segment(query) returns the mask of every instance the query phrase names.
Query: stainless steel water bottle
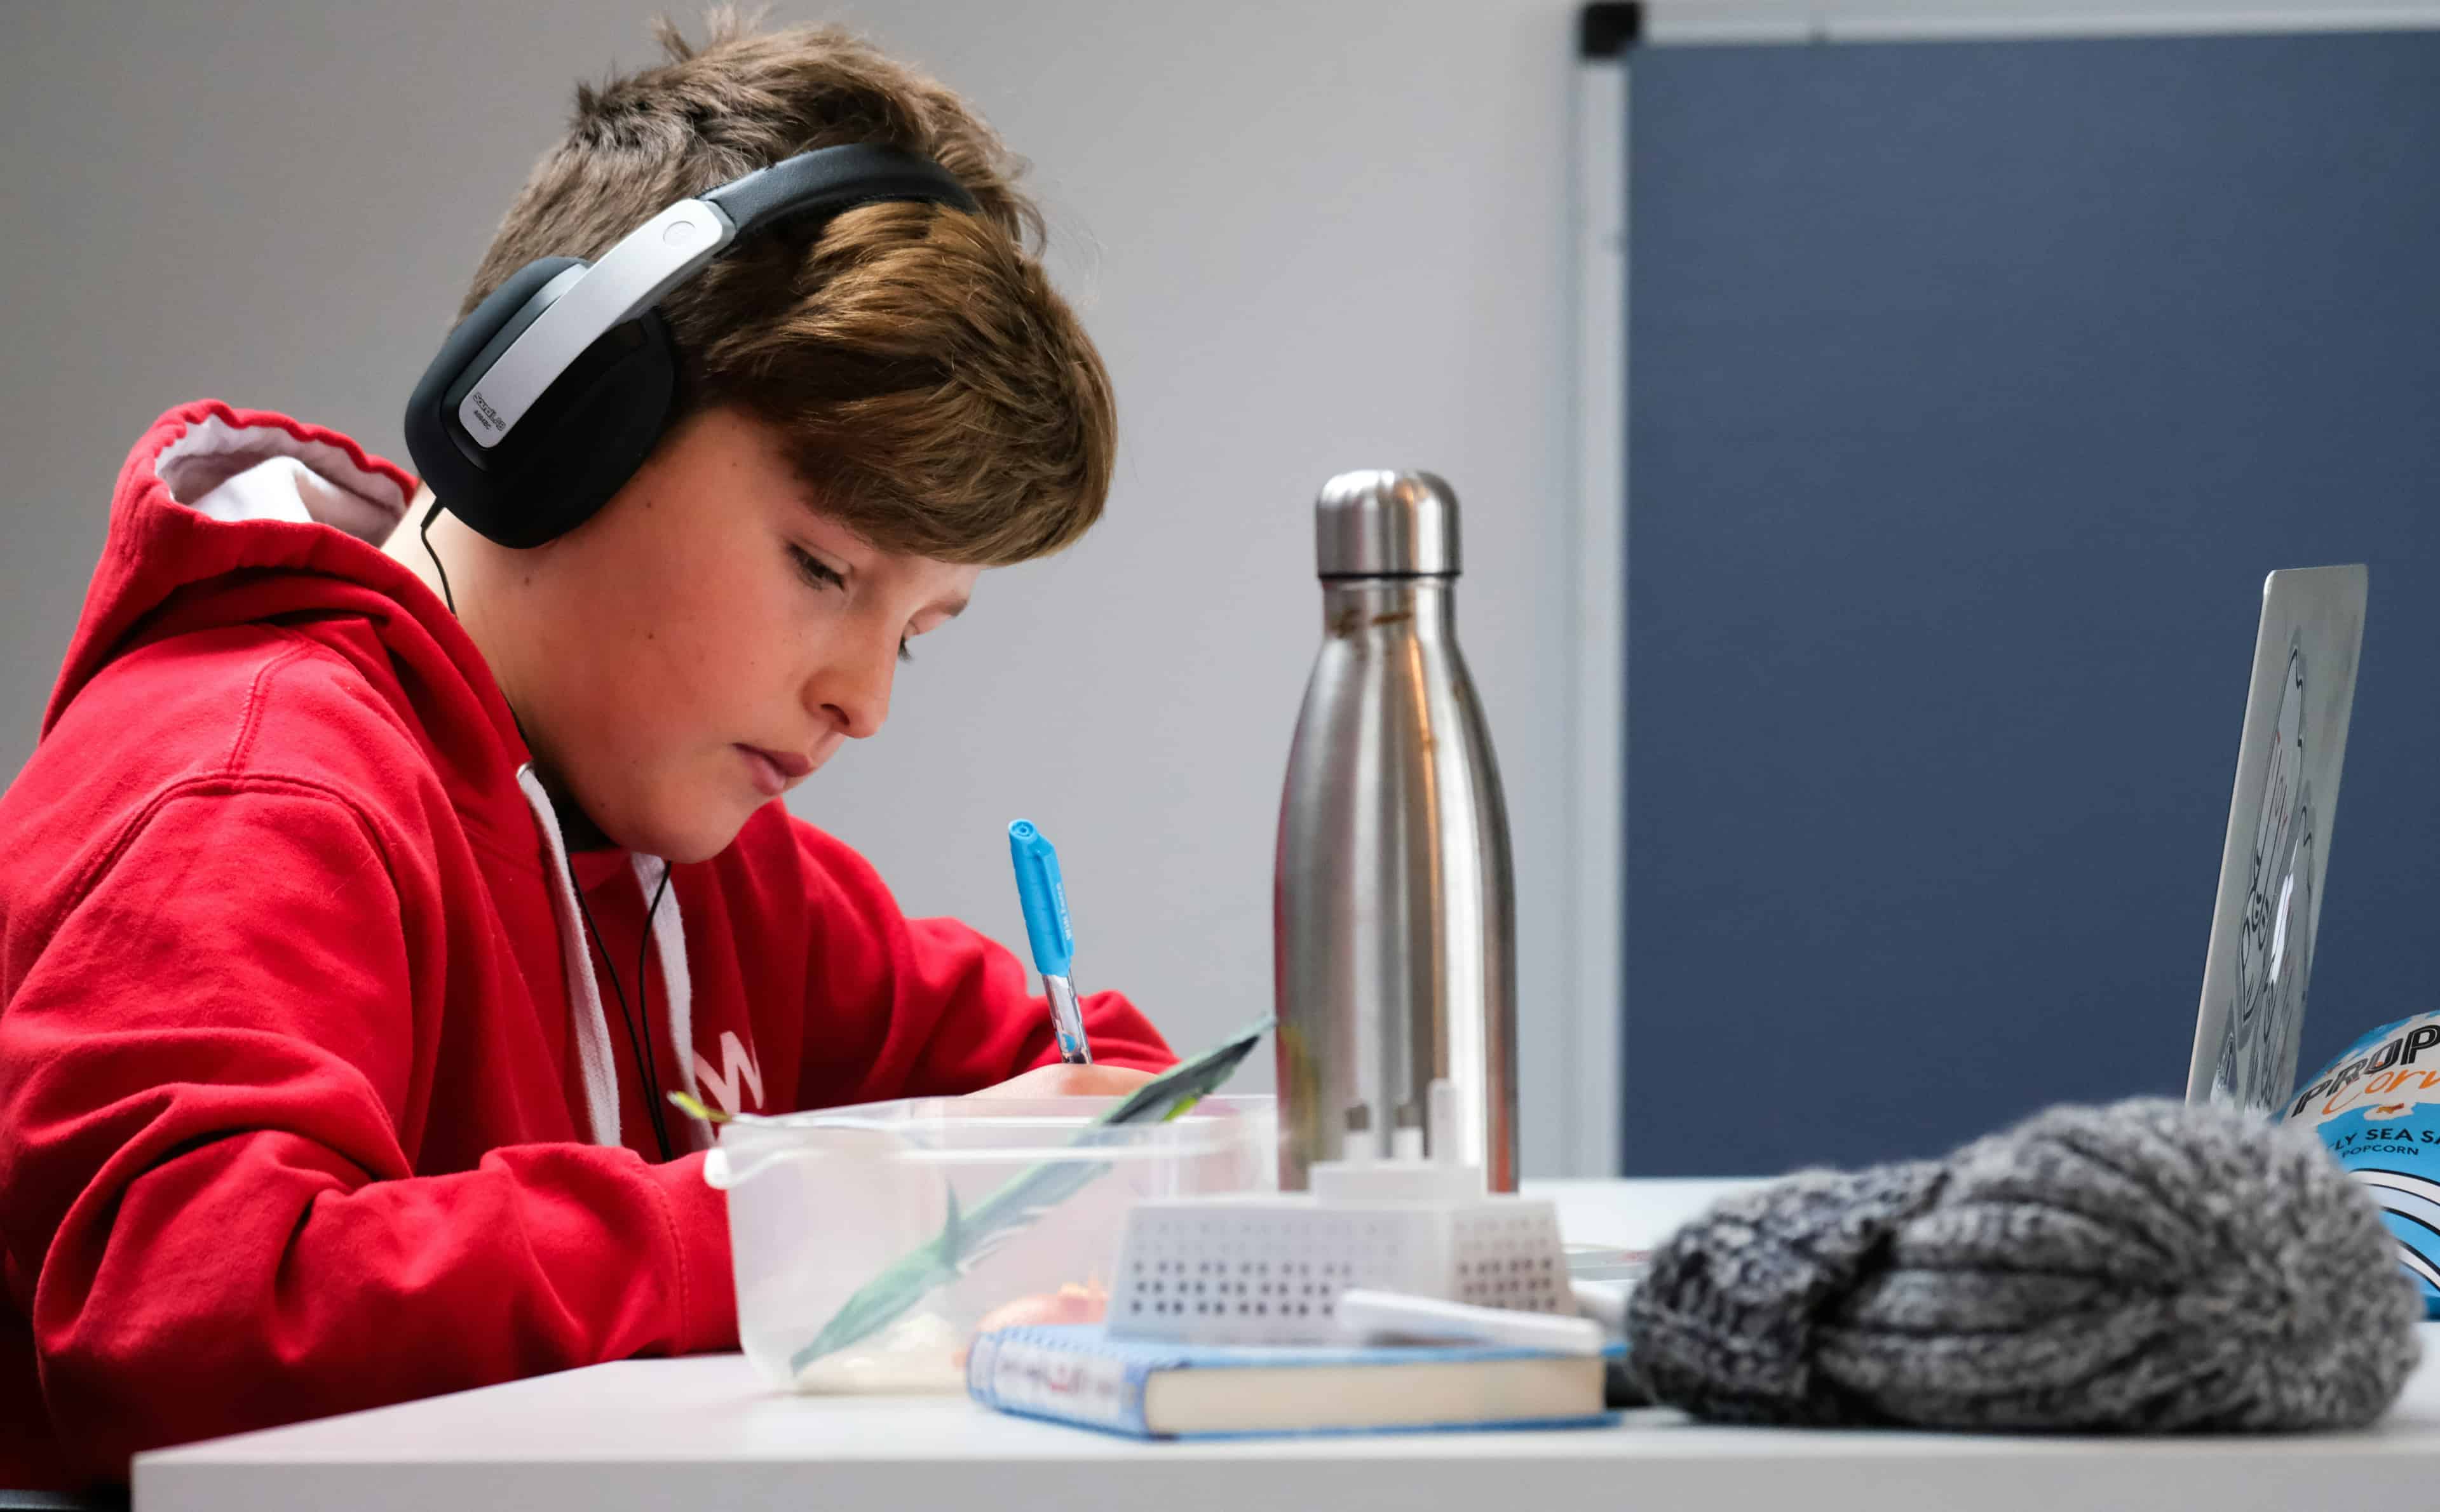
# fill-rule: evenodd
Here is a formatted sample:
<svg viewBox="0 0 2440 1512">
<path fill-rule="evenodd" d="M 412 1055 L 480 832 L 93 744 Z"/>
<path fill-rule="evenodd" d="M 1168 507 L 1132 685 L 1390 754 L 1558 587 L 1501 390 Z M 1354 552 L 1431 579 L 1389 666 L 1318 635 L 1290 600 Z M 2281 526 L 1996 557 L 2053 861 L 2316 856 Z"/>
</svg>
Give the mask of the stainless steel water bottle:
<svg viewBox="0 0 2440 1512">
<path fill-rule="evenodd" d="M 1455 1084 L 1460 1129 L 1431 1133 L 1484 1170 L 1492 1191 L 1514 1191 L 1516 1180 L 1514 888 L 1504 802 L 1485 722 L 1454 634 L 1453 595 L 1460 567 L 1458 501 L 1446 482 L 1426 471 L 1360 471 L 1331 478 L 1316 501 L 1316 529 L 1324 631 L 1290 752 L 1279 829 L 1275 882 L 1275 976 L 1283 1189 L 1303 1189 L 1313 1161 L 1390 1153 L 1400 1130 L 1421 1128 L 1434 1078 Z"/>
</svg>

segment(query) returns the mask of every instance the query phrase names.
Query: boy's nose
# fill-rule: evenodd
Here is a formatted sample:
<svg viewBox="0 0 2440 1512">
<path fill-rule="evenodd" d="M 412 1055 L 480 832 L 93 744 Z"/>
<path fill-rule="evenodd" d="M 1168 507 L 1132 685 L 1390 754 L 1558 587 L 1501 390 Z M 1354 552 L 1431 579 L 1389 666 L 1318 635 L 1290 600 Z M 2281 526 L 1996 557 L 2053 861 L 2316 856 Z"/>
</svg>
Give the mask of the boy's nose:
<svg viewBox="0 0 2440 1512">
<path fill-rule="evenodd" d="M 878 732 L 886 721 L 897 661 L 897 641 L 891 639 L 883 654 L 862 653 L 832 661 L 807 684 L 807 702 L 850 738 L 866 738 Z"/>
</svg>

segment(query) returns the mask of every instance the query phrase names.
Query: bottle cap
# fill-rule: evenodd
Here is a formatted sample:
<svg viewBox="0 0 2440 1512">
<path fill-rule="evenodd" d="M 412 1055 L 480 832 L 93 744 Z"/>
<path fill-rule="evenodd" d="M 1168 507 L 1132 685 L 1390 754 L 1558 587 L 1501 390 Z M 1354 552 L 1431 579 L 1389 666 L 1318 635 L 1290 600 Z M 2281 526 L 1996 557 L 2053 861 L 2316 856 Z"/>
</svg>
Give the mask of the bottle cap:
<svg viewBox="0 0 2440 1512">
<path fill-rule="evenodd" d="M 1455 576 L 1460 572 L 1458 500 L 1447 482 L 1428 471 L 1364 470 L 1340 473 L 1325 483 L 1316 502 L 1317 562 L 1320 578 Z"/>
</svg>

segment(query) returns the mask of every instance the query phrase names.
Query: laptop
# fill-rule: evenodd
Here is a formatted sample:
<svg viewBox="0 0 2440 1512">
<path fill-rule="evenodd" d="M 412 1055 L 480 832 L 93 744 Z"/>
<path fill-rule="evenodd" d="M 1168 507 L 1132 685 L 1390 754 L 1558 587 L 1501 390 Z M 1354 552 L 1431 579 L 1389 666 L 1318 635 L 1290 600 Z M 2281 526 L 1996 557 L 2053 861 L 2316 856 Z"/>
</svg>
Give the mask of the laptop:
<svg viewBox="0 0 2440 1512">
<path fill-rule="evenodd" d="M 2264 1111 L 2280 1110 L 2296 1083 L 2304 1010 L 2359 665 L 2367 586 L 2366 567 L 2356 565 L 2274 571 L 2267 578 L 2188 1078 L 2187 1101 L 2232 1104 Z"/>
</svg>

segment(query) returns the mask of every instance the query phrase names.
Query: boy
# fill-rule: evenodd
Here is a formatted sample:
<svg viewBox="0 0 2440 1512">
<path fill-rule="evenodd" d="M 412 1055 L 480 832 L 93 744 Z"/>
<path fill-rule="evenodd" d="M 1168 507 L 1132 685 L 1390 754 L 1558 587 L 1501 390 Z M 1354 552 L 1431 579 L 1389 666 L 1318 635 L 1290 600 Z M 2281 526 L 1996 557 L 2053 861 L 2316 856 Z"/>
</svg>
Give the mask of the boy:
<svg viewBox="0 0 2440 1512">
<path fill-rule="evenodd" d="M 831 29 L 754 34 L 724 14 L 700 50 L 662 26 L 667 62 L 578 94 L 577 119 L 511 208 L 460 315 L 535 258 L 593 258 L 664 206 L 813 148 L 872 142 L 937 162 L 975 205 L 880 202 L 738 243 L 661 298 L 678 371 L 674 421 L 600 510 L 547 545 L 503 546 L 344 436 L 208 400 L 171 410 L 136 447 L 119 479 L 108 541 L 31 759 L 0 806 L 0 1487 L 123 1481 L 134 1450 L 628 1356 L 735 1347 L 725 1212 L 701 1177 L 701 1132 L 663 1106 L 673 1088 L 730 1112 L 775 1112 L 913 1094 L 1120 1093 L 1173 1058 L 1156 1031 L 1114 994 L 1086 1001 L 1098 1066 L 1057 1066 L 1048 1014 L 1014 956 L 957 923 L 904 918 L 868 863 L 775 802 L 846 740 L 881 729 L 898 659 L 965 607 L 980 569 L 1060 549 L 1098 517 L 1111 471 L 1115 416 L 1100 359 L 1032 254 L 1041 228 L 996 138 L 949 92 Z"/>
</svg>

